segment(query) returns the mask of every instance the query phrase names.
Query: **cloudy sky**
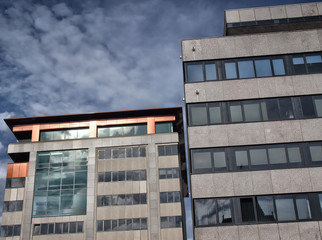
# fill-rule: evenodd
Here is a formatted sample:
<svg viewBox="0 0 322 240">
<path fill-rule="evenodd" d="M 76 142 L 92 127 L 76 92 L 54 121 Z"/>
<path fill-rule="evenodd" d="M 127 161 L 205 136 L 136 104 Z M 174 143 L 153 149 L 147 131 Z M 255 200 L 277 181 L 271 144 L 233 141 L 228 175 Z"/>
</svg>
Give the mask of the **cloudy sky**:
<svg viewBox="0 0 322 240">
<path fill-rule="evenodd" d="M 179 57 L 181 53 L 181 40 L 186 39 L 219 36 L 223 34 L 224 9 L 231 9 L 306 2 L 314 1 L 276 0 L 165 0 L 41 0 L 36 1 L 20 0 L 0 0 L 0 171 L 0 181 L 3 186 L 8 158 L 6 154 L 8 142 L 13 142 L 14 138 L 2 120 L 3 118 L 119 110 L 178 106 L 182 105 L 183 89 L 182 63 Z"/>
</svg>

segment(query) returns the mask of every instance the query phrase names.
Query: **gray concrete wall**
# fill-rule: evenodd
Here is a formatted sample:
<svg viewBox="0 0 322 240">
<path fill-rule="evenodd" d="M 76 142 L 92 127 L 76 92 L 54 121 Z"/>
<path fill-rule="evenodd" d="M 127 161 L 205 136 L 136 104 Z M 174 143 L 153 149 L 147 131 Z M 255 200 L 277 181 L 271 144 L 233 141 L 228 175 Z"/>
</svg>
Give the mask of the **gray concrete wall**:
<svg viewBox="0 0 322 240">
<path fill-rule="evenodd" d="M 235 58 L 244 57 L 274 55 L 306 52 L 321 51 L 322 47 L 322 29 L 318 30 L 297 31 L 291 32 L 281 32 L 258 34 L 252 34 L 240 36 L 223 37 L 186 40 L 182 40 L 182 57 L 183 61 L 193 61 L 217 59 Z"/>
</svg>

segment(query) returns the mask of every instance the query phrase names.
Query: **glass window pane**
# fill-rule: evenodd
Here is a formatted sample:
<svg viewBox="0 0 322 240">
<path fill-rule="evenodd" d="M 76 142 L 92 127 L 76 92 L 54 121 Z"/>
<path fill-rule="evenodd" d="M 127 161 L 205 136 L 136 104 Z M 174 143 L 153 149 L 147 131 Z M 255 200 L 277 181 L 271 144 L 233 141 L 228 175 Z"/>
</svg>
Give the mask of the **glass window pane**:
<svg viewBox="0 0 322 240">
<path fill-rule="evenodd" d="M 302 220 L 303 219 L 311 219 L 311 212 L 309 202 L 307 195 L 296 195 L 296 206 L 298 214 L 298 218 Z"/>
<path fill-rule="evenodd" d="M 141 230 L 143 230 L 147 229 L 147 218 L 141 218 Z"/>
<path fill-rule="evenodd" d="M 311 158 L 311 161 L 315 162 L 316 161 L 322 161 L 322 150 L 321 145 L 312 145 L 310 146 L 309 146 Z"/>
<path fill-rule="evenodd" d="M 217 223 L 216 216 L 217 212 L 216 211 L 216 204 L 215 199 L 198 199 L 194 201 L 195 208 L 194 206 L 195 214 L 195 223 L 197 226 L 201 226 L 212 225 Z"/>
<path fill-rule="evenodd" d="M 322 71 L 322 60 L 321 55 L 312 55 L 310 56 L 306 56 L 306 60 L 309 74 L 310 73 L 321 73 Z"/>
<path fill-rule="evenodd" d="M 229 107 L 230 113 L 231 122 L 239 122 L 243 121 L 241 105 L 240 103 L 231 103 Z"/>
<path fill-rule="evenodd" d="M 198 82 L 203 81 L 203 73 L 202 64 L 188 64 L 186 65 L 187 73 L 187 82 Z"/>
<path fill-rule="evenodd" d="M 249 151 L 250 155 L 251 165 L 264 165 L 268 164 L 268 161 L 266 153 L 266 149 L 250 149 Z"/>
<path fill-rule="evenodd" d="M 207 112 L 206 105 L 204 104 L 195 104 L 189 106 L 190 114 L 190 121 L 189 121 L 191 125 L 205 125 L 208 123 L 207 116 Z"/>
<path fill-rule="evenodd" d="M 252 60 L 248 60 L 244 61 L 238 61 L 238 64 L 239 78 L 251 78 L 255 77 L 253 62 Z"/>
<path fill-rule="evenodd" d="M 206 80 L 217 80 L 217 74 L 216 67 L 215 63 L 208 63 L 210 64 L 205 64 L 206 78 Z"/>
<path fill-rule="evenodd" d="M 295 147 L 287 147 L 288 156 L 290 164 L 291 163 L 298 163 L 302 161 L 301 158 L 300 150 L 298 146 L 293 146 Z"/>
<path fill-rule="evenodd" d="M 83 232 L 83 222 L 77 222 L 77 230 L 78 234 L 79 232 Z"/>
<path fill-rule="evenodd" d="M 225 64 L 224 62 L 225 68 L 225 73 L 226 79 L 233 79 L 237 78 L 237 74 L 235 62 L 226 62 Z"/>
<path fill-rule="evenodd" d="M 306 70 L 304 62 L 304 58 L 302 57 L 294 57 L 292 58 L 293 62 L 293 66 L 295 74 L 302 74 L 306 73 Z"/>
<path fill-rule="evenodd" d="M 270 61 L 269 59 L 264 59 L 260 60 L 255 60 L 255 64 L 256 74 L 257 77 L 261 77 L 272 76 L 272 71 Z"/>
<path fill-rule="evenodd" d="M 282 98 L 284 99 L 279 99 L 280 110 L 280 114 L 282 119 L 292 119 L 294 118 L 294 114 L 292 104 L 292 102 L 290 98 Z"/>
<path fill-rule="evenodd" d="M 256 204 L 258 221 L 261 222 L 268 222 L 275 221 L 276 219 L 273 201 L 273 197 L 271 196 L 259 196 L 261 197 L 256 197 Z"/>
<path fill-rule="evenodd" d="M 320 96 L 319 98 L 315 98 L 314 101 L 315 106 L 317 115 L 317 117 L 322 117 L 322 99 Z"/>
<path fill-rule="evenodd" d="M 76 222 L 70 222 L 70 226 L 69 233 L 76 233 Z"/>
<path fill-rule="evenodd" d="M 223 151 L 215 151 L 217 152 L 213 152 L 214 166 L 215 169 L 226 168 L 226 159 L 225 152 Z"/>
<path fill-rule="evenodd" d="M 13 236 L 20 236 L 21 229 L 21 225 L 15 225 L 13 229 Z"/>
<path fill-rule="evenodd" d="M 255 214 L 253 200 L 252 198 L 241 198 L 240 201 L 241 210 L 242 222 L 251 222 L 255 221 Z"/>
<path fill-rule="evenodd" d="M 221 111 L 220 104 L 218 103 L 210 103 L 208 104 L 209 110 L 209 114 L 210 122 L 211 124 L 216 123 L 222 123 Z"/>
<path fill-rule="evenodd" d="M 55 234 L 61 234 L 62 232 L 62 223 L 55 223 Z"/>
<path fill-rule="evenodd" d="M 33 235 L 40 235 L 40 224 L 35 224 L 34 227 Z"/>
<path fill-rule="evenodd" d="M 111 221 L 109 220 L 104 220 L 104 231 L 110 231 L 111 229 Z"/>
<path fill-rule="evenodd" d="M 155 125 L 156 129 L 156 133 L 168 133 L 173 132 L 173 126 L 172 122 L 167 122 L 165 123 L 156 123 Z"/>
<path fill-rule="evenodd" d="M 274 75 L 278 76 L 279 75 L 285 75 L 285 70 L 284 63 L 283 59 L 273 59 L 272 61 L 273 65 Z"/>
<path fill-rule="evenodd" d="M 262 112 L 263 120 L 279 120 L 280 118 L 278 104 L 276 99 L 265 99 L 267 100 L 262 100 L 261 103 Z"/>
<path fill-rule="evenodd" d="M 242 169 L 246 167 L 248 168 L 248 158 L 247 151 L 245 150 L 236 150 L 235 153 L 236 165 L 238 169 Z"/>
<path fill-rule="evenodd" d="M 260 121 L 261 119 L 260 107 L 259 102 L 255 102 L 254 101 L 250 102 L 244 102 L 243 106 L 244 108 L 245 121 L 249 122 L 256 121 Z"/>
<path fill-rule="evenodd" d="M 105 172 L 105 177 L 104 175 L 105 179 L 105 182 L 111 182 L 111 172 Z"/>
<path fill-rule="evenodd" d="M 312 97 L 310 96 L 306 96 L 304 97 L 300 97 L 300 99 L 302 107 L 303 116 L 305 117 L 312 118 L 310 117 L 315 117 L 315 113 Z"/>
<path fill-rule="evenodd" d="M 97 231 L 100 232 L 98 231 L 103 231 L 103 221 L 101 220 L 99 221 L 97 221 Z"/>
<path fill-rule="evenodd" d="M 87 184 L 87 172 L 76 172 L 75 175 L 75 184 Z"/>
<path fill-rule="evenodd" d="M 276 206 L 277 216 L 278 221 L 289 221 L 296 220 L 296 218 L 293 200 L 292 196 L 286 195 L 279 195 L 275 197 L 275 202 Z"/>
<path fill-rule="evenodd" d="M 137 125 L 135 129 L 135 135 L 143 135 L 147 134 L 147 124 L 139 124 L 141 125 Z"/>
<path fill-rule="evenodd" d="M 193 151 L 191 152 L 192 156 L 192 160 L 193 170 L 211 170 L 212 168 L 210 151 Z"/>
<path fill-rule="evenodd" d="M 219 223 L 230 223 L 232 222 L 231 207 L 230 199 L 220 199 L 222 200 L 217 200 L 218 208 L 218 219 Z"/>
<path fill-rule="evenodd" d="M 279 147 L 275 147 L 273 148 L 269 148 L 268 150 L 269 160 L 270 164 L 286 164 L 287 161 L 286 158 L 285 148 L 283 147 L 277 148 Z"/>
</svg>

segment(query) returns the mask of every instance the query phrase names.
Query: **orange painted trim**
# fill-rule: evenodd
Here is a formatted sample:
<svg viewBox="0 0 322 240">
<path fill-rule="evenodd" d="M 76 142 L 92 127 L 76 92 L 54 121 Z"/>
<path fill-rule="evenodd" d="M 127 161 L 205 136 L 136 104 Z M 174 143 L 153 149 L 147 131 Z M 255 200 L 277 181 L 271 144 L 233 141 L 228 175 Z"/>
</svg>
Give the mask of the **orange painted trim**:
<svg viewBox="0 0 322 240">
<path fill-rule="evenodd" d="M 14 126 L 12 131 L 15 132 L 28 131 L 32 131 L 32 137 L 31 142 L 35 142 L 39 141 L 40 131 L 43 130 L 65 129 L 82 128 L 89 128 L 90 132 L 89 138 L 93 138 L 97 137 L 97 127 L 100 126 L 123 125 L 130 124 L 147 123 L 148 130 L 148 134 L 155 134 L 155 122 L 162 122 L 175 121 L 175 116 L 159 116 L 157 117 L 147 117 L 131 118 L 106 120 L 78 122 L 57 123 L 49 124 L 40 124 L 28 125 Z"/>
<path fill-rule="evenodd" d="M 7 173 L 7 178 L 28 177 L 28 171 L 29 163 L 15 163 L 13 164 L 8 164 Z"/>
</svg>

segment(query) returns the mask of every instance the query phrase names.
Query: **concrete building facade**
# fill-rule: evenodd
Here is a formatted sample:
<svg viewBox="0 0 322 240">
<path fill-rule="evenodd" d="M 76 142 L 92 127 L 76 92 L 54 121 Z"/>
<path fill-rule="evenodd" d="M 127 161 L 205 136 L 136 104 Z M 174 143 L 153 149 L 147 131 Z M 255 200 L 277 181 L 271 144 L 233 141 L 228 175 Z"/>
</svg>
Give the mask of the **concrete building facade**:
<svg viewBox="0 0 322 240">
<path fill-rule="evenodd" d="M 184 218 L 183 196 L 187 194 L 182 114 L 182 108 L 168 108 L 164 109 L 155 109 L 39 117 L 5 119 L 7 124 L 17 138 L 17 142 L 9 145 L 8 152 L 14 163 L 8 166 L 7 179 L 4 200 L 4 211 L 2 216 L 1 239 L 22 239 L 26 240 L 49 239 L 142 239 L 183 239 L 185 235 L 182 222 Z"/>
<path fill-rule="evenodd" d="M 184 71 L 184 86 L 188 125 L 188 144 L 190 159 L 190 173 L 194 235 L 196 240 L 219 239 L 254 239 L 258 240 L 299 239 L 321 239 L 322 215 L 322 43 L 322 3 L 313 3 L 225 11 L 225 36 L 219 37 L 186 40 L 182 41 L 182 56 Z"/>
</svg>

